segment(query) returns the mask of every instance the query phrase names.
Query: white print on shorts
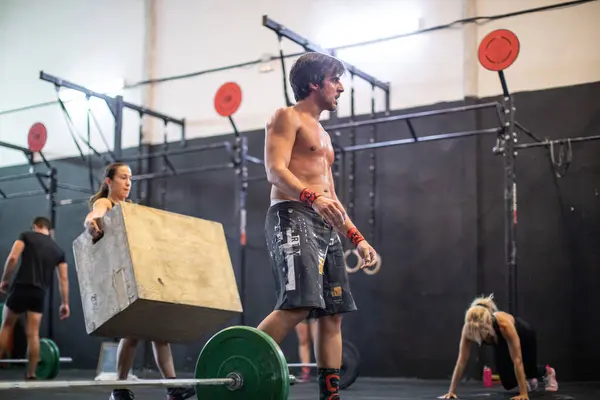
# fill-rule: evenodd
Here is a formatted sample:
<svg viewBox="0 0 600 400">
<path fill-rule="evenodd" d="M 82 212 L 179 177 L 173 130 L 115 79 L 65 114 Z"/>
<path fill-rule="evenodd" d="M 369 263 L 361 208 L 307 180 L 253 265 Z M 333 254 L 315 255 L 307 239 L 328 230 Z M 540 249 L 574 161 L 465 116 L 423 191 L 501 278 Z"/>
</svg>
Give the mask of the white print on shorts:
<svg viewBox="0 0 600 400">
<path fill-rule="evenodd" d="M 300 235 L 292 235 L 292 230 L 289 226 L 285 231 L 286 235 L 286 242 L 281 244 L 280 245 L 280 249 L 284 254 L 286 259 L 287 271 L 286 287 L 286 291 L 296 290 L 295 274 L 295 270 L 294 255 L 300 255 Z"/>
</svg>

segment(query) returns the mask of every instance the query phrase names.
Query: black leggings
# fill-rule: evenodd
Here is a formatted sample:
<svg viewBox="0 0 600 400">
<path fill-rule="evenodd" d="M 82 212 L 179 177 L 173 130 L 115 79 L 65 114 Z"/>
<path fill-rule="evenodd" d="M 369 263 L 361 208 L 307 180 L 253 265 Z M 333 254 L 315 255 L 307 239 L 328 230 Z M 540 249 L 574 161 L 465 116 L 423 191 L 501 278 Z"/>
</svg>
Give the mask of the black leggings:
<svg viewBox="0 0 600 400">
<path fill-rule="evenodd" d="M 529 330 L 520 334 L 520 341 L 523 365 L 526 379 L 531 379 L 536 378 L 540 380 L 546 375 L 546 369 L 544 365 L 537 364 L 537 346 L 536 335 L 533 330 Z M 518 386 L 518 381 L 515 372 L 514 367 L 507 343 L 503 343 L 495 347 L 495 353 L 496 369 L 503 386 L 506 390 L 510 390 Z"/>
</svg>

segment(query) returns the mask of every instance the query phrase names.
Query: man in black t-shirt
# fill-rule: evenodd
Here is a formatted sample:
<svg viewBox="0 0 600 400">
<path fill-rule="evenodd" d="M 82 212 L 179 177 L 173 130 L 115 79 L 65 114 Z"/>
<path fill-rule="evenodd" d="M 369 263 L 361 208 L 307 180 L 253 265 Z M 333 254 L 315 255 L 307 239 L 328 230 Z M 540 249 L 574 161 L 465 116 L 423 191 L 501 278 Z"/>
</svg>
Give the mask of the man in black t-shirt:
<svg viewBox="0 0 600 400">
<path fill-rule="evenodd" d="M 61 319 L 69 318 L 70 313 L 68 295 L 68 284 L 67 265 L 64 252 L 56 243 L 50 235 L 51 223 L 47 218 L 37 217 L 33 222 L 32 231 L 23 232 L 15 242 L 5 264 L 4 272 L 0 284 L 0 293 L 8 294 L 3 313 L 3 320 L 0 332 L 0 359 L 4 356 L 10 338 L 20 315 L 26 312 L 26 332 L 28 348 L 28 363 L 27 379 L 35 379 L 35 372 L 39 359 L 39 331 L 42 318 L 46 292 L 52 283 L 52 275 L 57 265 L 60 291 L 62 301 L 59 311 Z M 19 268 L 14 271 L 20 257 L 21 261 Z M 12 285 L 8 284 L 14 272 L 14 278 Z"/>
</svg>

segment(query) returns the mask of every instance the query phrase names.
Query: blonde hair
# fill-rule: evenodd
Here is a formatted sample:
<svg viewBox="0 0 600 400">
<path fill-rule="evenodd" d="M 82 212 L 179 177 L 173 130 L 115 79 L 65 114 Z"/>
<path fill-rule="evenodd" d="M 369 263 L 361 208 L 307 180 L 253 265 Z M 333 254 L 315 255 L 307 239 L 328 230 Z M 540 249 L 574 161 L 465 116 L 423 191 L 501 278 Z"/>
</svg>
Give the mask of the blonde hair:
<svg viewBox="0 0 600 400">
<path fill-rule="evenodd" d="M 498 308 L 493 299 L 493 293 L 488 296 L 481 296 L 474 299 L 465 313 L 464 331 L 466 338 L 475 342 L 480 345 L 484 339 L 490 336 L 495 336 L 493 325 L 493 313 L 499 311 Z"/>
</svg>

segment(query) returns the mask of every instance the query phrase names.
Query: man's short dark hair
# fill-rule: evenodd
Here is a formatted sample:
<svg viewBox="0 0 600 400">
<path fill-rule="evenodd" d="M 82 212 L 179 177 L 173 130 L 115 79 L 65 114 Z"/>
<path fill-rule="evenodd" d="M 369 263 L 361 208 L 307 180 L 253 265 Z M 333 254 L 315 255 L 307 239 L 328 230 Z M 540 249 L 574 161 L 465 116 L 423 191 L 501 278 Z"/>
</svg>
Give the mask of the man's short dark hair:
<svg viewBox="0 0 600 400">
<path fill-rule="evenodd" d="M 310 52 L 304 54 L 296 60 L 291 69 L 289 78 L 291 86 L 293 90 L 296 101 L 302 100 L 309 96 L 310 92 L 309 84 L 322 85 L 325 78 L 330 77 L 339 77 L 344 73 L 345 68 L 342 62 L 336 58 L 325 54 L 314 52 Z"/>
<path fill-rule="evenodd" d="M 40 228 L 45 228 L 49 230 L 53 229 L 52 228 L 52 225 L 49 219 L 45 217 L 36 217 L 33 222 L 33 226 L 34 225 Z"/>
</svg>

